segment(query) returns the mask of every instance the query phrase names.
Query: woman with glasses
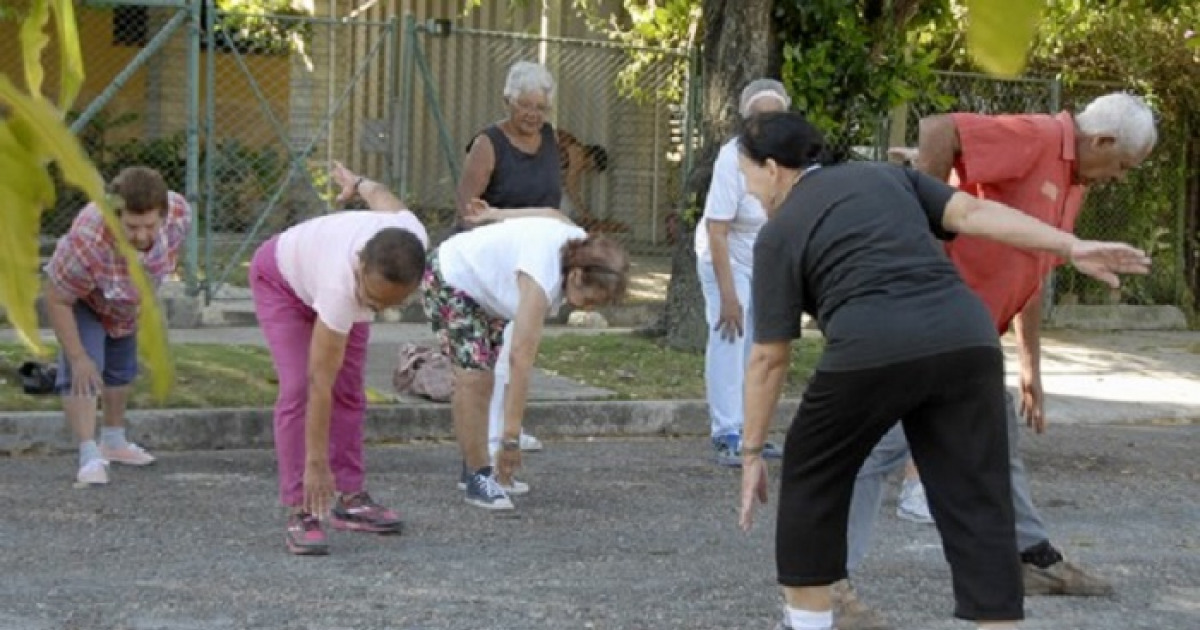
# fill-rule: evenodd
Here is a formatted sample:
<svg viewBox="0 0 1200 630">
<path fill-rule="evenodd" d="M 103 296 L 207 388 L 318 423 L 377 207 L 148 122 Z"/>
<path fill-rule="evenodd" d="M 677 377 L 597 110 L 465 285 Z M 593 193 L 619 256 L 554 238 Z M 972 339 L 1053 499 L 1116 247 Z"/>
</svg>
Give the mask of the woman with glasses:
<svg viewBox="0 0 1200 630">
<path fill-rule="evenodd" d="M 364 384 L 369 325 L 378 311 L 401 304 L 418 286 L 425 268 L 427 233 L 420 221 L 386 188 L 334 162 L 331 178 L 341 187 L 339 202 L 359 195 L 371 210 L 330 213 L 298 224 L 266 241 L 254 254 L 249 276 L 257 317 L 270 350 L 278 378 L 279 391 L 274 414 L 274 439 L 278 465 L 280 502 L 290 510 L 285 540 L 291 554 L 322 555 L 329 551 L 322 521 L 328 517 L 334 528 L 375 533 L 399 533 L 401 526 L 400 514 L 375 502 L 364 489 L 363 422 L 366 403 Z"/>
<path fill-rule="evenodd" d="M 503 211 L 520 208 L 560 208 L 563 196 L 561 155 L 555 130 L 548 120 L 556 90 L 554 79 L 544 65 L 520 60 L 510 67 L 503 92 L 505 118 L 486 127 L 472 140 L 464 164 L 463 175 L 457 188 L 457 210 L 456 232 L 467 230 L 474 224 L 473 208 L 482 207 Z M 490 448 L 494 454 L 499 446 L 509 361 L 507 353 L 499 359 L 495 376 L 498 384 L 490 408 Z M 521 433 L 521 447 L 527 451 L 541 451 L 542 443 L 532 435 Z M 509 489 L 519 494 L 527 490 L 523 483 Z M 505 342 L 511 341 L 512 330 L 510 326 L 505 332 Z"/>
</svg>

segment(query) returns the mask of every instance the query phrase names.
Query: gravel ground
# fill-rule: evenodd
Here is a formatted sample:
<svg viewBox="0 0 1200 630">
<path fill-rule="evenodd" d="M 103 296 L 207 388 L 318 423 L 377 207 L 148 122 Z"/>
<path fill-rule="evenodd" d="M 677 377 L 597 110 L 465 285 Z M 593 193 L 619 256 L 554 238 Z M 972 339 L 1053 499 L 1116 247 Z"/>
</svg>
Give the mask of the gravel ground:
<svg viewBox="0 0 1200 630">
<path fill-rule="evenodd" d="M 508 629 L 770 629 L 781 601 L 773 579 L 773 506 L 761 512 L 760 523 L 748 536 L 737 530 L 735 508 L 740 474 L 709 464 L 706 439 L 550 441 L 545 452 L 526 457 L 526 476 L 535 488 L 511 516 L 497 516 L 466 505 L 454 487 L 459 461 L 451 444 L 418 444 L 371 448 L 369 483 L 377 499 L 402 509 L 409 527 L 399 538 L 335 532 L 328 558 L 296 558 L 284 553 L 281 509 L 275 505 L 274 457 L 267 450 L 162 453 L 159 464 L 145 470 L 116 469 L 108 488 L 73 489 L 74 457 L 0 458 L 0 497 L 8 507 L 0 518 L 0 630 L 231 630 L 269 628 L 324 630 L 395 628 L 427 630 Z M 1118 595 L 1106 599 L 1030 598 L 1026 628 L 1063 630 L 1200 629 L 1200 425 L 1175 426 L 1055 426 L 1047 436 L 1025 439 L 1035 494 L 1060 548 L 1115 582 Z M 949 577 L 934 528 L 896 520 L 893 487 L 875 549 L 858 580 L 861 596 L 886 612 L 899 630 L 971 628 L 951 618 Z"/>
</svg>

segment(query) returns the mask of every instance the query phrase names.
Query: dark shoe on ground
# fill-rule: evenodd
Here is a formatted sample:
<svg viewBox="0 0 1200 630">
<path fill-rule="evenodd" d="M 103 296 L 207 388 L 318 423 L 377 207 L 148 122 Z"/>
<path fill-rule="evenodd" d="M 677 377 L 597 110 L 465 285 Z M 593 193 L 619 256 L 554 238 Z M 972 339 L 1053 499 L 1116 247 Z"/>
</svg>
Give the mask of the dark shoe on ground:
<svg viewBox="0 0 1200 630">
<path fill-rule="evenodd" d="M 334 527 L 341 530 L 386 534 L 400 533 L 403 525 L 400 514 L 377 503 L 365 491 L 354 494 L 340 496 L 331 510 L 331 520 Z"/>
<path fill-rule="evenodd" d="M 1026 596 L 1047 595 L 1080 596 L 1107 596 L 1113 593 L 1113 586 L 1103 579 L 1091 574 L 1081 567 L 1067 561 L 1062 554 L 1047 541 L 1023 551 L 1021 555 L 1024 588 Z"/>
</svg>

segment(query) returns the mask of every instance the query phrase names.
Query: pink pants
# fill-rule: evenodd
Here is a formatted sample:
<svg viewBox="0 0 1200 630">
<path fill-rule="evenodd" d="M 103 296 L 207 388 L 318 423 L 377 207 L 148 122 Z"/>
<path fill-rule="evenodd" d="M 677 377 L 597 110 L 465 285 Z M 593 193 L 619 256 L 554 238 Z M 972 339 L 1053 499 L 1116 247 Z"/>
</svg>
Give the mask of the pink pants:
<svg viewBox="0 0 1200 630">
<path fill-rule="evenodd" d="M 306 440 L 305 436 L 309 351 L 316 313 L 298 297 L 280 273 L 276 260 L 276 236 L 259 247 L 252 260 L 249 276 L 258 321 L 268 344 L 278 377 L 279 387 L 274 413 L 274 438 L 279 474 L 279 490 L 281 503 L 290 508 L 303 503 L 303 480 L 306 458 Z M 337 492 L 354 493 L 363 490 L 365 467 L 363 453 L 363 422 L 366 405 L 364 377 L 369 328 L 368 323 L 356 323 L 349 333 L 343 362 L 334 386 L 329 439 L 329 461 Z"/>
</svg>

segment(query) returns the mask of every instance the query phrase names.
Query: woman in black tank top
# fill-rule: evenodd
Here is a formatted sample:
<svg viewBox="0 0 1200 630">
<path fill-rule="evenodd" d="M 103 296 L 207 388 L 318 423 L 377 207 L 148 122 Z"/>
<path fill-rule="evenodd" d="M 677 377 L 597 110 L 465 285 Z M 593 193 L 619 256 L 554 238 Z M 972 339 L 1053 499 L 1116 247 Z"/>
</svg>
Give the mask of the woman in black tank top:
<svg viewBox="0 0 1200 630">
<path fill-rule="evenodd" d="M 462 218 L 469 212 L 470 201 L 479 197 L 496 209 L 542 207 L 559 208 L 562 197 L 561 166 L 555 131 L 546 119 L 552 108 L 555 84 L 548 71 L 541 65 L 528 62 L 518 62 L 510 69 L 504 92 L 504 100 L 508 113 L 504 119 L 487 127 L 475 137 L 468 151 L 462 178 L 457 189 L 458 230 L 466 229 Z"/>
</svg>

